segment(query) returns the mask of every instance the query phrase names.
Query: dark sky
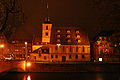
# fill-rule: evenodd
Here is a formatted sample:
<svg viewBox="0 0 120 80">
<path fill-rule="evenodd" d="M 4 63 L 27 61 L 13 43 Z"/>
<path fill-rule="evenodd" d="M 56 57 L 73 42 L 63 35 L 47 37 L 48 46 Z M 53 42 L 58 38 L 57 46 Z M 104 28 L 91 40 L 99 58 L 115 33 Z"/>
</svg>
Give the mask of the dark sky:
<svg viewBox="0 0 120 80">
<path fill-rule="evenodd" d="M 111 30 L 112 28 L 113 27 L 104 26 L 101 24 L 101 20 L 103 19 L 105 14 L 109 15 L 111 14 L 110 12 L 113 7 L 111 7 L 115 4 L 119 4 L 120 1 L 118 0 L 48 0 L 49 7 L 48 12 L 51 21 L 54 25 L 55 26 L 79 26 L 85 29 L 86 31 L 89 35 L 90 39 L 91 39 L 95 36 L 97 32 L 101 30 L 101 26 L 103 26 L 103 29 L 107 29 Z M 24 35 L 25 36 L 29 38 L 32 38 L 32 35 L 35 34 L 39 34 L 40 30 L 41 31 L 40 27 L 42 22 L 44 22 L 46 15 L 46 1 L 44 0 L 24 0 L 23 7 L 24 12 L 26 17 L 26 21 L 24 25 L 23 25 L 17 29 L 17 33 L 25 34 Z"/>
</svg>

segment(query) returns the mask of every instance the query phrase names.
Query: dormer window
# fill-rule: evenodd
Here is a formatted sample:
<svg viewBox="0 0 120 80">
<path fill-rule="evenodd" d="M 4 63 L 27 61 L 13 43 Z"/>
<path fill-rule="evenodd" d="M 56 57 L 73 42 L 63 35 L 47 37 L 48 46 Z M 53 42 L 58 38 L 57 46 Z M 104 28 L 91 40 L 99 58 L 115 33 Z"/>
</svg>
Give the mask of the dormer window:
<svg viewBox="0 0 120 80">
<path fill-rule="evenodd" d="M 78 34 L 79 32 L 79 30 L 74 31 Z"/>
<path fill-rule="evenodd" d="M 57 39 L 57 42 L 60 42 L 60 39 Z"/>
<path fill-rule="evenodd" d="M 76 35 L 77 38 L 80 38 L 80 35 Z"/>
<path fill-rule="evenodd" d="M 57 35 L 58 38 L 60 38 L 60 35 Z"/>
<path fill-rule="evenodd" d="M 48 26 L 46 26 L 46 30 L 48 30 Z"/>
<path fill-rule="evenodd" d="M 72 42 L 70 41 L 72 40 L 68 40 L 68 43 Z"/>
<path fill-rule="evenodd" d="M 67 33 L 70 33 L 70 30 L 67 30 Z"/>
<path fill-rule="evenodd" d="M 70 35 L 67 35 L 67 38 L 70 38 Z"/>
<path fill-rule="evenodd" d="M 56 31 L 59 33 L 62 31 L 58 30 Z"/>
</svg>

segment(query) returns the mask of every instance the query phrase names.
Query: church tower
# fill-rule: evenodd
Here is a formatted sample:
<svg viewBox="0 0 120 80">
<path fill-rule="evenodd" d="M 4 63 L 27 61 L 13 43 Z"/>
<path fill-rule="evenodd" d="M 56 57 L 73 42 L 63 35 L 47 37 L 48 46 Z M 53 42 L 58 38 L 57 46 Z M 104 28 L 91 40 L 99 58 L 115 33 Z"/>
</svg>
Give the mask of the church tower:
<svg viewBox="0 0 120 80">
<path fill-rule="evenodd" d="M 46 15 L 46 19 L 44 23 L 42 23 L 42 43 L 50 43 L 51 32 L 52 24 L 50 22 L 48 15 L 48 4 L 47 2 Z"/>
</svg>

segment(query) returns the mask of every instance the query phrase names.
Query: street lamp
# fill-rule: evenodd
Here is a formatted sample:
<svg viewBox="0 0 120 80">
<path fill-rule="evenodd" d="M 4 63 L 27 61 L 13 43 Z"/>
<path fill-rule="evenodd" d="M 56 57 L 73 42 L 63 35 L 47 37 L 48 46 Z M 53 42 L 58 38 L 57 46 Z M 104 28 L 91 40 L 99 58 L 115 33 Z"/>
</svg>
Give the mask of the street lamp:
<svg viewBox="0 0 120 80">
<path fill-rule="evenodd" d="M 0 47 L 2 50 L 2 59 L 3 57 L 3 52 L 4 44 L 1 44 Z"/>
<path fill-rule="evenodd" d="M 29 43 L 25 42 L 25 57 L 27 61 L 27 44 Z"/>
</svg>

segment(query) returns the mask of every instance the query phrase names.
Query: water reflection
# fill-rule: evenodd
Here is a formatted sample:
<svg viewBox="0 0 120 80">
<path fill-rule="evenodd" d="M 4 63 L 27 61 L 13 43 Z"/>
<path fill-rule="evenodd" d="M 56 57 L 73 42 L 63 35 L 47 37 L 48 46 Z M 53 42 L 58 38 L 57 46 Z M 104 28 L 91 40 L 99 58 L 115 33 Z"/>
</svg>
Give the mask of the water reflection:
<svg viewBox="0 0 120 80">
<path fill-rule="evenodd" d="M 31 80 L 31 76 L 26 74 L 24 74 L 24 76 L 23 80 Z"/>
<path fill-rule="evenodd" d="M 2 76 L 0 74 L 0 80 L 120 80 L 120 73 L 7 73 Z"/>
</svg>

